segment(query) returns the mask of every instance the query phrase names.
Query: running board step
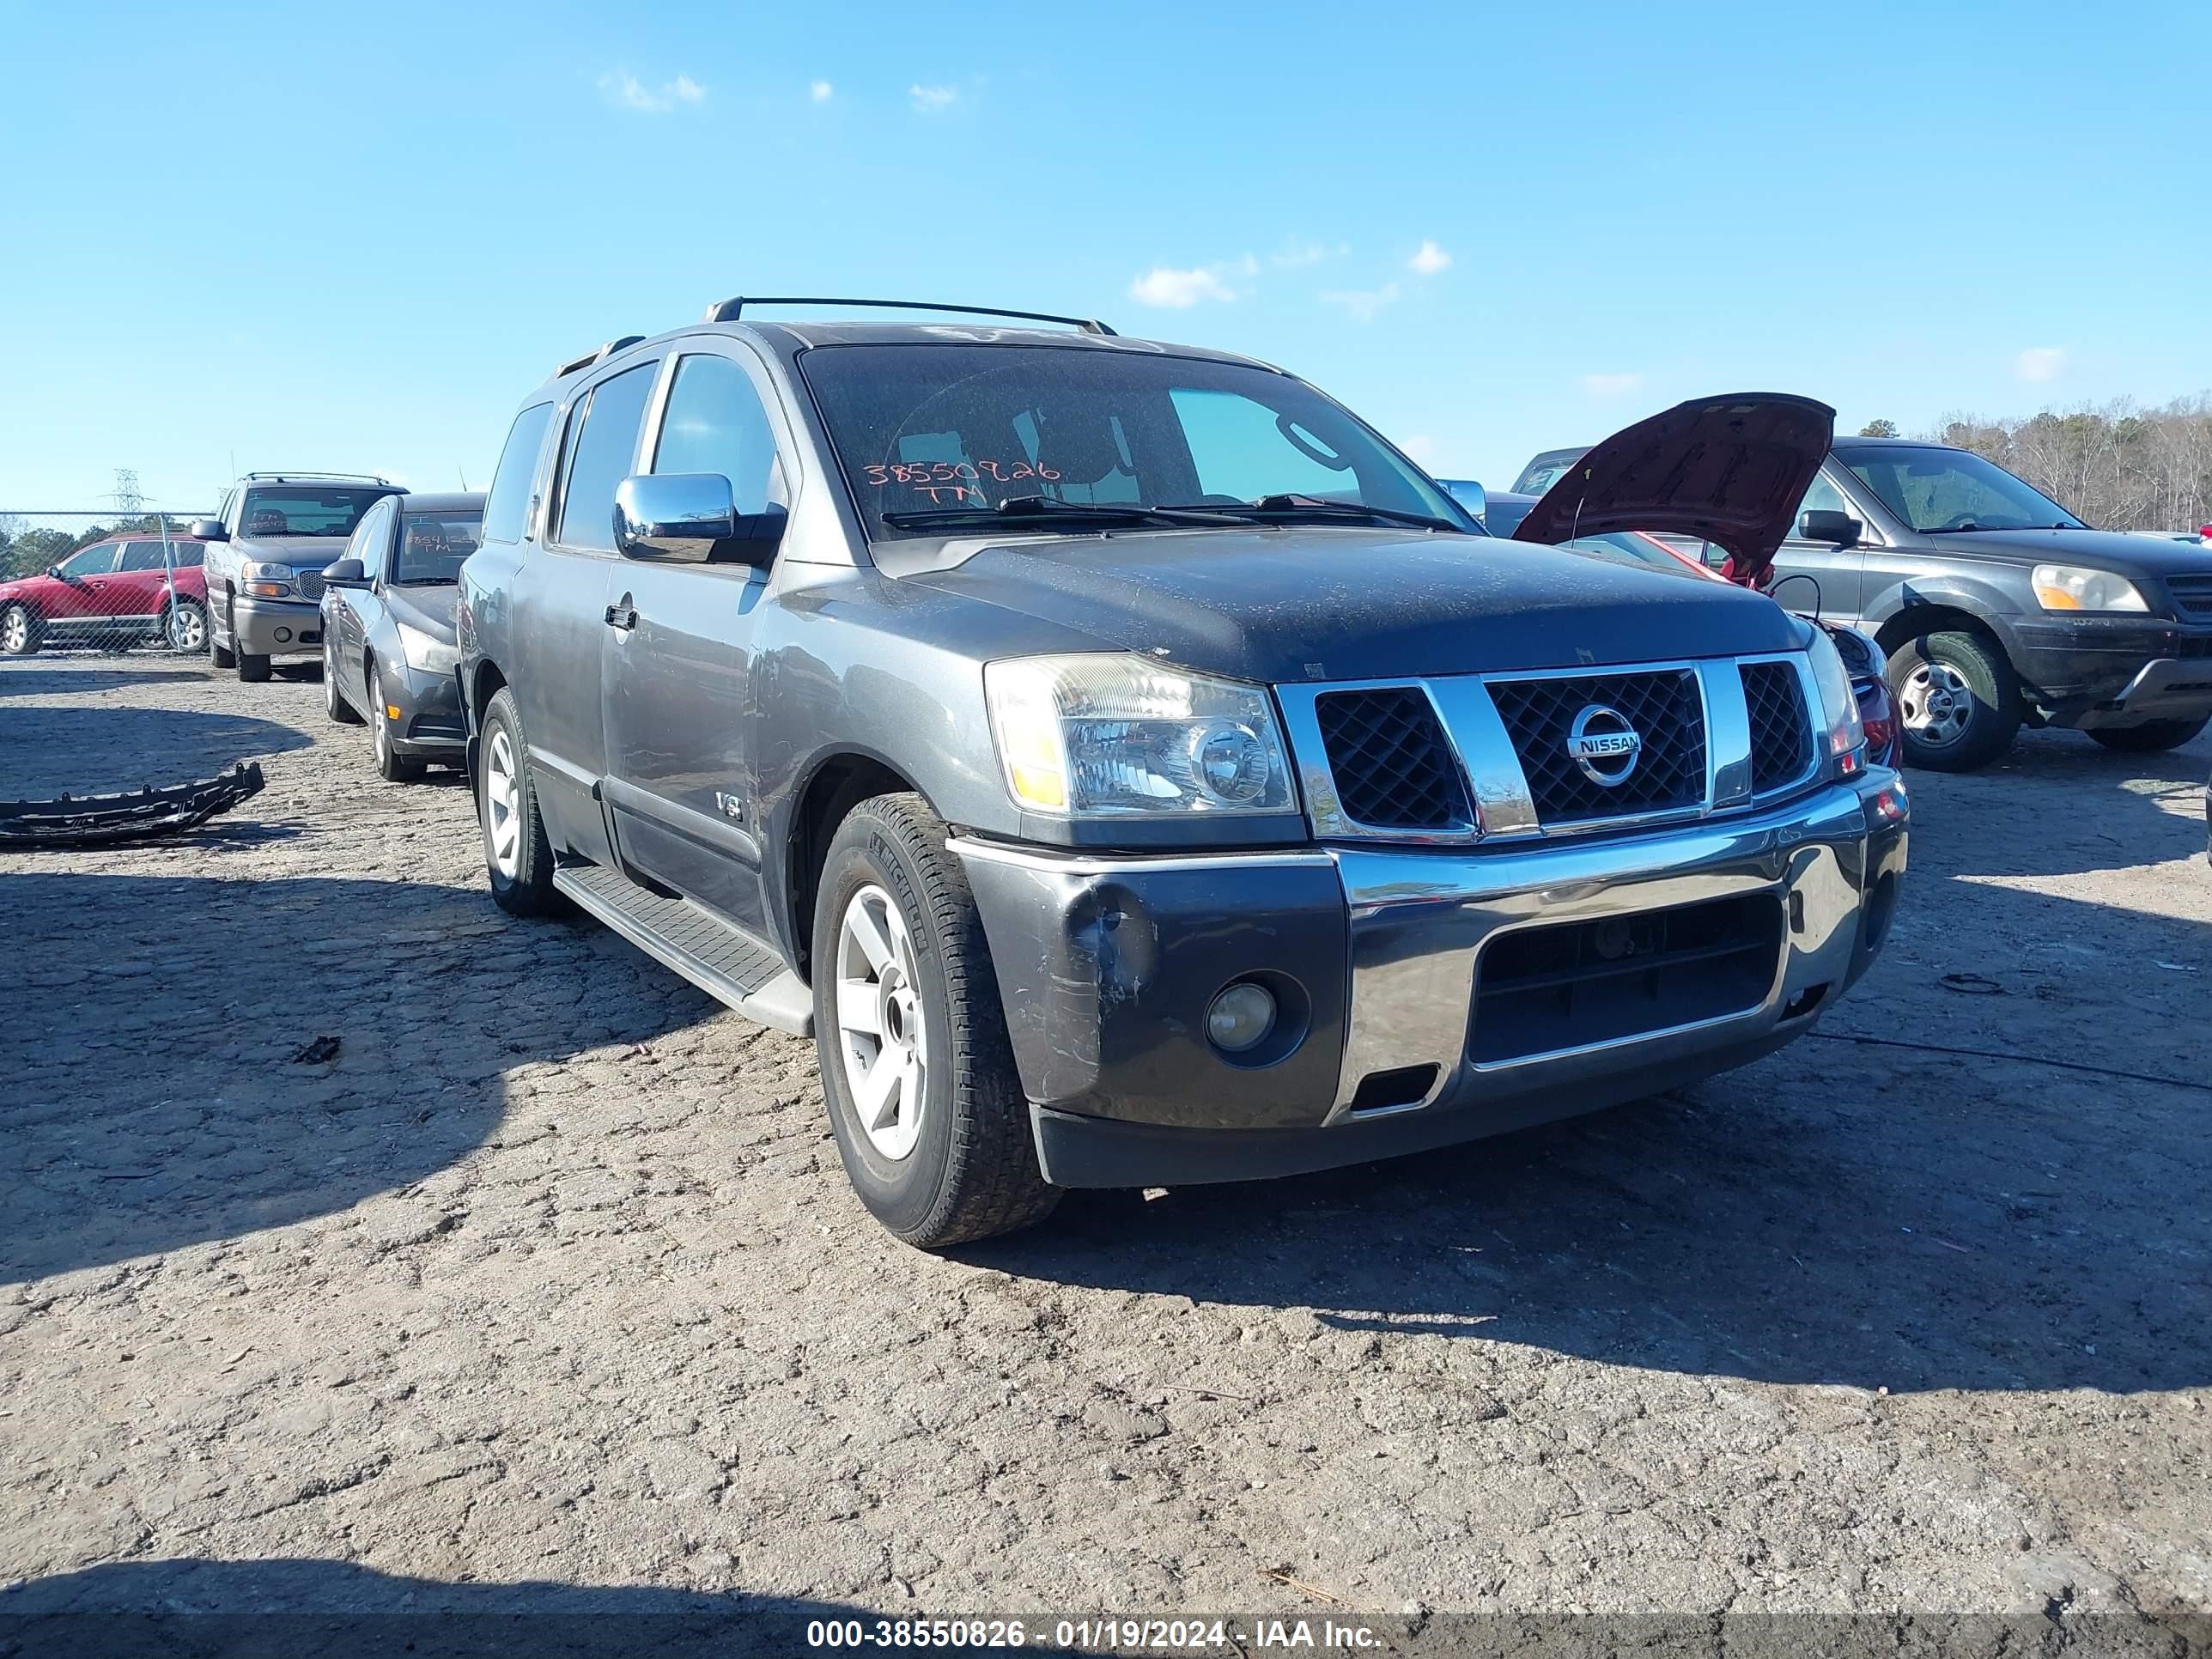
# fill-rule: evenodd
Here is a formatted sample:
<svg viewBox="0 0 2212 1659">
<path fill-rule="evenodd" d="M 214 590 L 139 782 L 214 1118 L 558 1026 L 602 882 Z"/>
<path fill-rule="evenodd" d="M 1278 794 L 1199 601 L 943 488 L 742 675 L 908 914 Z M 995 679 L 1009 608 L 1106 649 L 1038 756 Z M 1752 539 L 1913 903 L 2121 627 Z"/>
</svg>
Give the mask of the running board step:
<svg viewBox="0 0 2212 1659">
<path fill-rule="evenodd" d="M 553 885 L 590 915 L 668 967 L 736 1011 L 765 1025 L 803 1037 L 812 1034 L 811 991 L 767 944 L 689 901 L 660 896 L 610 866 L 586 864 L 556 867 Z"/>
</svg>

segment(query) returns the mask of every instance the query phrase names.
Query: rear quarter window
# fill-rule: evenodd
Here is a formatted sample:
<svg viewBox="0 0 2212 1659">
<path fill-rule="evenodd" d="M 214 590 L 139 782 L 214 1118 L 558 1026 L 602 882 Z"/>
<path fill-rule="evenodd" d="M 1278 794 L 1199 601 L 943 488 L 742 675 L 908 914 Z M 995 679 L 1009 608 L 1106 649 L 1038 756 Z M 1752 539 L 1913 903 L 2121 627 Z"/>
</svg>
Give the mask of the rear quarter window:
<svg viewBox="0 0 2212 1659">
<path fill-rule="evenodd" d="M 546 403 L 526 407 L 515 418 L 501 455 L 484 509 L 481 536 L 484 542 L 518 542 L 525 532 L 531 483 L 555 405 Z"/>
</svg>

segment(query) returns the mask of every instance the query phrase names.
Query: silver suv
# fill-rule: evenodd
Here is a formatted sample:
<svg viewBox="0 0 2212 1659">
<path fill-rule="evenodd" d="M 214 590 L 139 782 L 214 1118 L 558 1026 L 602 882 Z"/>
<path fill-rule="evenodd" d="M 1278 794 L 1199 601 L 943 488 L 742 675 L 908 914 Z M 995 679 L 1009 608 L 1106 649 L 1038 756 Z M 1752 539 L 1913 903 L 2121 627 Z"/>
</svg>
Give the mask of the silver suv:
<svg viewBox="0 0 2212 1659">
<path fill-rule="evenodd" d="M 191 532 L 207 543 L 208 639 L 216 666 L 234 669 L 242 682 L 270 679 L 273 656 L 319 654 L 321 648 L 322 568 L 339 556 L 363 514 L 382 497 L 406 493 L 401 487 L 374 475 L 314 472 L 248 472 L 226 493 L 217 518 L 195 521 Z"/>
</svg>

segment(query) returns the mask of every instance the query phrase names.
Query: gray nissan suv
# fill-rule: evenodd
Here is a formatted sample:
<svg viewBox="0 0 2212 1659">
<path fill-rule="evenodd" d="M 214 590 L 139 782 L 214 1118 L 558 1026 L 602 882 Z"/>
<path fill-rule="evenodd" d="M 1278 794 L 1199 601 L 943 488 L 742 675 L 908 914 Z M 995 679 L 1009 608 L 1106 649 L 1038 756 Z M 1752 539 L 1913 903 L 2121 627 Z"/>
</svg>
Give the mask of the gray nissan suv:
<svg viewBox="0 0 2212 1659">
<path fill-rule="evenodd" d="M 492 897 L 518 915 L 574 904 L 748 1016 L 815 1040 L 836 1141 L 860 1197 L 900 1238 L 933 1249 L 1036 1222 L 1065 1188 L 1174 1185 L 1284 1175 L 1422 1150 L 1647 1095 L 1771 1052 L 1801 1034 L 1863 974 L 1883 940 L 1906 860 L 1906 803 L 1896 774 L 1867 763 L 1849 678 L 1827 638 L 1759 594 L 1490 537 L 1444 490 L 1355 416 L 1298 378 L 1244 357 L 1121 337 L 1092 321 L 881 302 L 734 301 L 655 339 L 623 338 L 562 365 L 514 417 L 460 587 L 458 677 Z M 1717 404 L 1698 439 L 1720 534 L 1769 557 L 1826 444 L 1773 445 Z M 866 303 L 957 320 L 775 323 L 757 308 Z"/>
</svg>

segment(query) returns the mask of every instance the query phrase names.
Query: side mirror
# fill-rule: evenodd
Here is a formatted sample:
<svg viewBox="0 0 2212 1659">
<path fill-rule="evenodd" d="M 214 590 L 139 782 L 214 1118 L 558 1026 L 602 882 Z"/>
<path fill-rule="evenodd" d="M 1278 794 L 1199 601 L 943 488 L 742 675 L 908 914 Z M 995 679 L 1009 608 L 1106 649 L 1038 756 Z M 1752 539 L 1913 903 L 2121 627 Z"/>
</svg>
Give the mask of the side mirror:
<svg viewBox="0 0 2212 1659">
<path fill-rule="evenodd" d="M 1486 492 L 1480 482 L 1470 480 L 1438 480 L 1447 492 L 1468 513 L 1478 520 L 1486 520 L 1487 507 Z"/>
<path fill-rule="evenodd" d="M 1848 548 L 1859 543 L 1863 526 L 1860 521 L 1846 514 L 1837 510 L 1808 510 L 1801 516 L 1798 534 L 1802 539 L 1832 544 L 1839 549 Z"/>
<path fill-rule="evenodd" d="M 49 564 L 45 574 L 49 579 L 59 580 L 67 579 L 64 577 L 59 563 Z"/>
<path fill-rule="evenodd" d="M 194 538 L 204 541 L 218 542 L 228 541 L 229 538 L 228 530 L 220 520 L 209 519 L 191 520 L 189 533 Z"/>
<path fill-rule="evenodd" d="M 735 509 L 730 482 L 723 474 L 632 475 L 618 487 L 613 510 L 616 548 L 623 556 L 644 561 L 692 562 L 743 562 L 763 568 L 771 562 L 782 538 L 787 515 L 782 507 L 771 504 L 758 514 L 739 515 Z"/>
<path fill-rule="evenodd" d="M 362 560 L 348 557 L 337 562 L 325 568 L 322 574 L 326 587 L 356 589 L 369 586 Z"/>
</svg>

